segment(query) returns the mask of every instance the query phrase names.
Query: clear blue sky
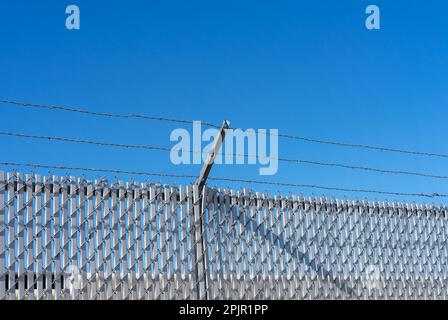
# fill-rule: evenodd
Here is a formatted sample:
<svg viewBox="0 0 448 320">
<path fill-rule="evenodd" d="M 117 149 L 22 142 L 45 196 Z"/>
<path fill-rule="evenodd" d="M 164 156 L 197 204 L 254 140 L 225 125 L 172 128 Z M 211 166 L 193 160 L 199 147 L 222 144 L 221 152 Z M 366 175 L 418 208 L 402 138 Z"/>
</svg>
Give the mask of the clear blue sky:
<svg viewBox="0 0 448 320">
<path fill-rule="evenodd" d="M 444 153 L 448 153 L 447 127 L 448 105 L 448 26 L 447 21 L 448 3 L 442 0 L 396 1 L 258 1 L 85 1 L 33 1 L 18 0 L 0 2 L 0 99 L 69 106 L 104 112 L 137 113 L 220 123 L 226 117 L 235 127 L 276 128 L 282 133 L 349 142 Z M 101 140 L 110 142 L 170 146 L 169 133 L 178 126 L 164 123 L 126 120 L 110 120 L 60 112 L 37 111 L 0 106 L 1 131 Z M 153 151 L 137 151 L 0 137 L 1 161 L 11 161 L 189 174 L 198 175 L 201 166 L 175 166 L 170 163 L 168 153 Z M 365 188 L 407 192 L 448 193 L 448 181 L 280 163 L 278 175 L 260 178 L 257 166 L 221 166 L 213 168 L 213 176 L 301 183 L 350 188 Z M 280 156 L 448 175 L 447 160 L 391 154 L 280 140 Z M 404 198 L 302 189 L 248 186 L 258 191 L 330 196 L 377 200 L 405 200 L 432 203 L 432 199 Z M 369 31 L 364 27 L 365 7 L 374 3 L 381 8 L 381 31 Z M 65 27 L 65 7 L 75 3 L 81 8 L 81 31 L 68 31 Z M 242 184 L 217 184 L 221 187 L 242 187 Z M 186 183 L 190 181 L 167 179 L 162 182 Z M 86 177 L 93 179 L 105 176 L 88 173 Z M 436 203 L 447 203 L 446 199 L 436 199 Z M 48 170 L 35 170 L 41 174 L 48 174 Z M 16 168 L 25 173 L 31 169 Z M 126 181 L 133 177 L 121 176 Z"/>
</svg>

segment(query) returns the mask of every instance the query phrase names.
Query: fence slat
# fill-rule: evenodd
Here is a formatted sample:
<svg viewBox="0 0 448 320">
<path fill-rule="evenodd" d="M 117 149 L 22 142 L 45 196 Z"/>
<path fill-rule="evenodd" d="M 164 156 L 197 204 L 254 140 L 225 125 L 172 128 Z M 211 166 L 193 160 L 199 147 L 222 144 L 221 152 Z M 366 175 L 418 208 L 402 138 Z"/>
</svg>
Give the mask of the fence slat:
<svg viewBox="0 0 448 320">
<path fill-rule="evenodd" d="M 189 248 L 188 244 L 187 231 L 187 218 L 186 197 L 185 188 L 182 184 L 179 188 L 179 230 L 178 228 L 179 235 L 179 248 L 180 254 L 179 259 L 179 273 L 181 277 L 180 286 L 180 292 L 177 298 L 185 300 L 187 297 L 188 292 L 187 277 L 189 275 L 188 254 Z"/>
<path fill-rule="evenodd" d="M 16 299 L 15 288 L 16 281 L 15 280 L 15 222 L 15 199 L 14 184 L 15 180 L 14 178 L 14 174 L 8 173 L 7 176 L 7 202 L 8 212 L 7 219 L 8 219 L 6 224 L 8 228 L 7 230 L 8 234 L 8 277 L 9 281 L 8 288 L 8 297 L 12 300 Z"/>
<path fill-rule="evenodd" d="M 149 292 L 150 294 L 149 299 L 159 299 L 159 286 L 158 277 L 160 272 L 159 269 L 158 254 L 159 250 L 158 245 L 159 230 L 158 223 L 156 205 L 156 194 L 157 192 L 155 184 L 150 184 L 150 221 L 151 235 L 150 241 L 152 250 L 149 252 L 150 256 L 150 264 L 151 276 L 149 280 Z"/>
<path fill-rule="evenodd" d="M 0 172 L 0 299 L 206 299 L 444 299 L 448 297 L 448 215 L 446 207 L 437 206 L 295 197 L 271 196 L 253 192 L 205 188 L 201 193 L 196 186 L 175 186 L 118 182 L 110 185 L 104 180 L 94 183 L 73 177 L 46 177 L 9 173 Z"/>
<path fill-rule="evenodd" d="M 37 290 L 37 299 L 41 301 L 44 297 L 43 286 L 44 279 L 43 272 L 43 252 L 42 248 L 43 238 L 43 232 L 42 228 L 43 224 L 43 219 L 42 192 L 43 190 L 42 179 L 40 175 L 35 175 L 35 195 L 36 209 L 34 217 L 35 223 L 35 249 L 36 253 L 35 264 L 36 274 L 35 278 Z"/>
<path fill-rule="evenodd" d="M 17 204 L 16 219 L 17 236 L 16 240 L 17 246 L 17 271 L 18 293 L 18 299 L 21 300 L 25 299 L 25 272 L 24 268 L 25 258 L 25 248 L 24 244 L 25 232 L 25 224 L 24 219 L 25 215 L 24 190 L 25 185 L 24 182 L 24 175 L 21 173 L 17 173 Z"/>
<path fill-rule="evenodd" d="M 6 220 L 5 195 L 6 185 L 4 173 L 3 171 L 0 171 L 0 300 L 6 300 L 6 256 L 7 252 L 6 231 Z"/>
<path fill-rule="evenodd" d="M 58 176 L 53 176 L 53 208 L 54 220 L 53 235 L 54 241 L 53 252 L 52 254 L 54 258 L 54 272 L 55 282 L 54 286 L 55 290 L 55 300 L 62 300 L 62 283 L 61 260 L 61 236 L 63 231 L 61 224 L 61 218 L 60 193 L 60 180 Z"/>
<path fill-rule="evenodd" d="M 128 227 L 127 231 L 129 235 L 128 246 L 127 253 L 130 267 L 130 271 L 128 275 L 128 280 L 130 284 L 129 290 L 130 294 L 129 299 L 134 301 L 136 298 L 136 287 L 137 289 L 136 277 L 136 227 L 137 204 L 139 196 L 139 191 L 137 183 L 128 184 L 129 197 L 128 208 L 128 219 L 127 221 Z"/>
<path fill-rule="evenodd" d="M 42 250 L 45 255 L 44 263 L 43 267 L 45 278 L 45 290 L 44 295 L 47 300 L 52 300 L 52 288 L 53 284 L 51 262 L 52 264 L 52 253 L 51 248 L 52 242 L 51 219 L 52 221 L 51 204 L 51 199 L 50 184 L 51 178 L 47 177 L 44 177 L 44 200 L 43 223 L 44 237 Z"/>
<path fill-rule="evenodd" d="M 70 293 L 73 300 L 79 300 L 79 279 L 78 248 L 78 237 L 77 230 L 78 226 L 77 197 L 77 185 L 75 176 L 70 176 L 70 201 L 69 210 L 70 228 L 69 239 L 70 243 L 69 248 L 69 267 L 70 287 Z"/>
<path fill-rule="evenodd" d="M 104 221 L 103 225 L 104 231 L 104 256 L 105 254 L 104 263 L 104 273 L 105 299 L 112 300 L 112 286 L 111 282 L 112 278 L 112 261 L 111 240 L 112 236 L 111 231 L 111 218 L 110 195 L 110 190 L 106 181 L 103 188 L 103 196 L 102 194 L 104 205 Z"/>
<path fill-rule="evenodd" d="M 139 213 L 138 226 L 139 230 L 138 243 L 138 253 L 137 257 L 138 263 L 139 287 L 138 294 L 138 299 L 143 301 L 146 297 L 146 291 L 148 288 L 148 283 L 146 280 L 147 272 L 147 253 L 150 252 L 146 248 L 149 235 L 148 232 L 148 219 L 149 221 L 148 212 L 148 188 L 146 183 L 141 183 L 141 203 L 138 211 Z"/>
<path fill-rule="evenodd" d="M 127 238 L 126 227 L 126 214 L 125 203 L 126 191 L 124 188 L 124 182 L 119 181 L 119 197 L 120 219 L 120 237 L 121 241 L 120 248 L 120 261 L 121 267 L 118 281 L 119 283 L 117 290 L 119 294 L 120 299 L 125 299 L 128 297 L 127 286 L 124 280 L 125 276 L 127 277 L 128 268 L 128 264 L 126 252 L 127 247 L 126 236 Z"/>
<path fill-rule="evenodd" d="M 142 257 L 143 261 L 142 266 L 143 288 L 143 294 L 142 299 L 151 299 L 150 290 L 150 278 L 151 272 L 150 268 L 151 258 L 151 246 L 150 239 L 151 233 L 149 199 L 150 189 L 147 183 L 143 183 L 142 186 L 143 189 L 142 194 L 142 244 Z"/>
<path fill-rule="evenodd" d="M 93 201 L 94 192 L 93 185 L 92 181 L 87 181 L 87 198 L 86 196 L 87 203 L 87 213 L 88 235 L 88 273 L 87 279 L 88 299 L 91 300 L 96 299 L 97 292 L 96 287 L 96 258 L 95 260 L 96 252 L 95 240 L 96 230 L 96 226 L 94 221 L 94 217 L 95 209 Z"/>
<path fill-rule="evenodd" d="M 63 176 L 61 180 L 61 219 L 62 241 L 62 270 L 61 270 L 64 279 L 63 284 L 63 298 L 69 300 L 70 298 L 69 272 L 69 230 L 68 207 L 68 190 L 67 177 Z"/>
<path fill-rule="evenodd" d="M 85 183 L 84 179 L 77 179 L 78 197 L 78 208 L 79 208 L 77 225 L 79 230 L 78 235 L 77 247 L 79 263 L 79 272 L 80 270 L 79 281 L 81 281 L 78 287 L 79 287 L 79 292 L 80 298 L 84 300 L 88 298 L 87 279 L 87 252 L 88 234 L 86 234 L 87 223 L 86 204 L 86 196 Z"/>
<path fill-rule="evenodd" d="M 104 287 L 104 280 L 103 282 L 104 274 L 104 240 L 103 236 L 104 220 L 104 216 L 103 205 L 104 205 L 101 185 L 101 181 L 97 180 L 95 182 L 95 202 L 94 206 L 95 218 L 95 234 L 96 238 L 95 247 L 95 256 L 96 260 L 95 277 L 96 286 L 97 290 L 95 299 L 104 300 L 105 296 Z"/>
<path fill-rule="evenodd" d="M 119 228 L 119 218 L 118 203 L 117 199 L 118 195 L 116 191 L 118 190 L 117 185 L 115 182 L 111 191 L 112 215 L 112 225 L 113 257 L 112 276 L 110 285 L 112 289 L 112 299 L 119 299 L 117 291 L 117 276 L 119 276 L 120 268 L 120 259 L 119 254 L 120 256 L 119 247 L 120 243 Z"/>
</svg>

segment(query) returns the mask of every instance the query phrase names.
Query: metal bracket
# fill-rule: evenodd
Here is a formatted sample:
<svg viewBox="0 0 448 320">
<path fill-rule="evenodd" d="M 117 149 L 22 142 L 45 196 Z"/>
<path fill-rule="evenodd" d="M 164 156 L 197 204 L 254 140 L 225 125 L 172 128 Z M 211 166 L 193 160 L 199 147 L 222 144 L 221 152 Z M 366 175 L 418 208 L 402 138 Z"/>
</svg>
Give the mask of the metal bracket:
<svg viewBox="0 0 448 320">
<path fill-rule="evenodd" d="M 226 129 L 228 129 L 230 125 L 230 121 L 224 120 L 218 134 L 215 138 L 214 144 L 206 162 L 204 164 L 202 168 L 199 176 L 195 184 L 198 186 L 200 192 L 201 192 L 207 180 L 209 174 L 213 165 L 215 159 L 221 145 L 225 137 Z"/>
</svg>

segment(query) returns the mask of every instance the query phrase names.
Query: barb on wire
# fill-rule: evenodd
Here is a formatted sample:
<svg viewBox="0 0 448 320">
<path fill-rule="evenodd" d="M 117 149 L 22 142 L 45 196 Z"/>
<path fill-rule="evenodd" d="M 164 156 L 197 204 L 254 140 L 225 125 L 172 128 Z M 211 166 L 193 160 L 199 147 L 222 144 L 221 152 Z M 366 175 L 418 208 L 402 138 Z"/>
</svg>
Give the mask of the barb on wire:
<svg viewBox="0 0 448 320">
<path fill-rule="evenodd" d="M 270 133 L 268 134 L 292 140 L 299 140 L 307 142 L 350 148 L 355 148 L 386 152 L 405 154 L 409 155 L 420 156 L 444 158 L 448 158 L 448 154 L 440 153 L 426 152 L 393 148 L 363 144 L 348 143 L 331 140 L 320 139 L 288 134 L 278 134 Z M 193 124 L 193 121 L 189 120 L 158 117 L 136 114 L 121 114 L 97 112 L 77 108 L 73 108 L 61 106 L 46 105 L 21 102 L 6 100 L 0 100 L 0 104 L 10 105 L 51 110 L 58 110 L 62 111 L 80 113 L 95 116 L 114 118 L 129 118 L 149 120 L 170 122 L 188 124 Z M 221 126 L 206 122 L 201 122 L 202 125 L 219 129 Z M 236 128 L 228 128 L 231 129 L 238 129 Z"/>
<path fill-rule="evenodd" d="M 300 159 L 292 159 L 280 157 L 266 157 L 266 159 L 282 161 L 283 162 L 313 165 L 329 167 L 334 167 L 347 169 L 358 170 L 390 174 L 395 174 L 421 177 L 439 179 L 448 179 L 448 176 L 425 173 L 400 170 L 382 169 L 364 166 L 358 166 L 345 164 L 316 161 Z M 114 143 L 99 141 L 86 140 L 60 137 L 50 136 L 41 136 L 8 132 L 0 132 L 0 135 L 13 137 L 35 139 L 66 142 L 84 144 L 96 145 L 110 147 L 116 147 L 130 149 L 135 149 L 156 150 L 168 152 L 172 152 L 172 149 L 165 147 L 145 145 L 135 145 Z M 238 154 L 218 153 L 219 156 L 241 156 L 247 158 L 257 158 L 257 155 L 245 154 Z M 205 151 L 193 150 L 185 150 L 190 153 L 206 153 Z"/>
<path fill-rule="evenodd" d="M 328 187 L 319 185 L 305 184 L 298 184 L 278 182 L 274 182 L 254 180 L 250 180 L 229 178 L 218 178 L 210 177 L 207 179 L 211 180 L 246 183 L 252 184 L 271 185 L 276 186 L 291 187 L 306 188 L 327 190 L 334 191 L 350 192 L 369 193 L 387 195 L 404 196 L 408 196 L 427 197 L 431 198 L 440 197 L 448 197 L 448 194 L 436 193 L 429 194 L 425 193 L 408 193 L 389 191 L 385 191 L 369 189 L 342 188 L 336 187 Z"/>
<path fill-rule="evenodd" d="M 109 113 L 90 111 L 78 108 L 73 108 L 62 106 L 58 106 L 38 104 L 19 102 L 16 101 L 0 100 L 0 104 L 5 104 L 32 108 L 52 110 L 66 111 L 67 112 L 78 113 L 95 116 L 112 118 L 139 119 L 147 120 L 168 122 L 188 124 L 193 124 L 193 121 L 189 120 L 150 116 L 139 114 L 123 114 Z M 220 127 L 208 122 L 201 121 L 202 125 L 216 128 L 220 128 Z"/>
<path fill-rule="evenodd" d="M 448 154 L 425 152 L 410 150 L 401 149 L 385 147 L 368 145 L 364 144 L 354 144 L 341 142 L 330 140 L 326 140 L 293 135 L 285 134 L 280 134 L 261 132 L 267 135 L 271 135 L 292 140 L 299 140 L 307 142 L 314 143 L 329 145 L 332 145 L 340 147 L 354 148 L 367 149 L 375 151 L 387 152 L 405 154 L 418 156 L 435 157 L 444 158 L 448 158 Z"/>
<path fill-rule="evenodd" d="M 309 184 L 299 184 L 280 182 L 276 182 L 256 180 L 237 179 L 233 178 L 209 177 L 209 180 L 225 182 L 234 182 L 250 184 L 267 185 L 288 187 L 301 188 L 306 188 L 328 190 L 335 191 L 350 192 L 365 193 L 387 195 L 402 196 L 421 197 L 436 198 L 440 197 L 447 198 L 448 194 L 438 193 L 431 193 L 431 194 L 419 192 L 411 193 L 379 190 L 331 187 Z M 27 167 L 51 169 L 64 170 L 89 171 L 90 172 L 101 172 L 119 174 L 125 174 L 147 176 L 182 178 L 186 178 L 188 179 L 195 178 L 197 176 L 149 172 L 123 170 L 111 169 L 91 168 L 76 167 L 35 164 L 12 162 L 0 162 L 0 165 L 14 167 Z"/>
<path fill-rule="evenodd" d="M 112 147 L 116 147 L 130 149 L 140 149 L 153 150 L 168 151 L 172 150 L 169 148 L 155 146 L 141 145 L 132 145 L 128 144 L 112 143 L 100 141 L 85 140 L 81 139 L 69 138 L 49 136 L 43 136 L 24 134 L 15 133 L 7 132 L 0 132 L 0 135 L 21 138 L 37 139 L 42 140 L 57 141 L 73 143 L 86 144 L 103 146 Z"/>
<path fill-rule="evenodd" d="M 343 168 L 347 169 L 368 171 L 389 174 L 395 174 L 415 176 L 438 179 L 448 179 L 448 176 L 431 174 L 427 173 L 415 172 L 400 170 L 382 169 L 363 166 L 357 166 L 344 164 L 323 162 L 297 159 L 278 158 L 279 161 L 308 164 L 322 166 Z"/>
<path fill-rule="evenodd" d="M 145 172 L 122 170 L 109 169 L 93 168 L 86 168 L 74 166 L 55 166 L 51 165 L 31 164 L 25 164 L 14 162 L 0 162 L 0 165 L 8 166 L 27 167 L 48 169 L 65 170 L 85 171 L 92 172 L 114 173 L 119 174 L 124 174 L 144 176 L 168 177 L 177 178 L 196 178 L 196 176 L 190 175 L 183 175 L 171 174 L 159 173 Z"/>
</svg>

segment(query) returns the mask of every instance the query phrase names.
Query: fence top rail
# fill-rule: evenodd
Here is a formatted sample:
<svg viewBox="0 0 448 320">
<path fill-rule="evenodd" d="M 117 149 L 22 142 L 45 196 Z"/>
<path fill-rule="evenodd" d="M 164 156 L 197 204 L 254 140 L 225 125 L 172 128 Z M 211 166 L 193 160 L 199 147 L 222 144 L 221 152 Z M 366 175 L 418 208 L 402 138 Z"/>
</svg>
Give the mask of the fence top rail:
<svg viewBox="0 0 448 320">
<path fill-rule="evenodd" d="M 35 174 L 11 173 L 0 170 L 0 192 L 7 191 L 12 184 L 14 192 L 27 192 L 29 187 L 34 192 L 43 192 L 46 188 L 52 195 L 57 189 L 59 194 L 66 190 L 68 194 L 79 195 L 81 191 L 86 196 L 112 196 L 112 194 L 123 197 L 131 197 L 141 199 L 145 197 L 151 201 L 156 199 L 164 201 L 171 199 L 181 201 L 190 196 L 187 191 L 188 186 L 184 185 L 135 182 L 137 181 L 127 182 L 120 181 L 110 182 L 106 179 L 92 180 L 71 176 L 48 175 L 43 179 L 39 179 L 43 176 Z M 448 216 L 448 209 L 447 205 L 421 204 L 413 202 L 380 201 L 340 199 L 329 197 L 294 195 L 272 195 L 245 189 L 237 190 L 206 187 L 207 192 L 206 196 L 220 205 L 225 203 L 225 198 L 238 200 L 234 202 L 230 201 L 230 205 L 242 205 L 256 207 L 270 206 L 273 208 L 305 210 L 312 209 L 316 211 L 321 210 L 331 211 L 350 210 L 358 211 L 365 210 L 372 213 L 378 213 L 386 211 L 397 211 L 403 214 L 428 214 Z M 155 199 L 151 199 L 150 188 L 156 188 Z M 184 199 L 180 199 L 180 188 L 184 188 Z M 89 195 L 88 184 L 92 187 Z M 171 191 L 166 194 L 166 190 Z M 166 199 L 168 193 L 169 199 Z"/>
</svg>

